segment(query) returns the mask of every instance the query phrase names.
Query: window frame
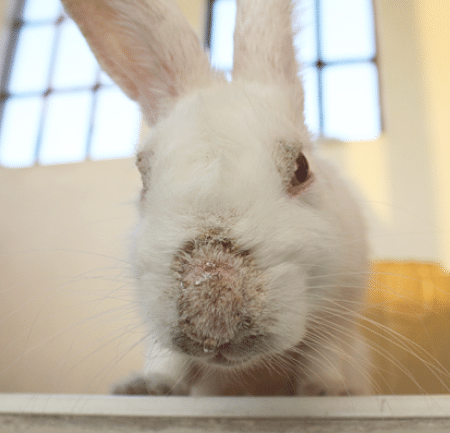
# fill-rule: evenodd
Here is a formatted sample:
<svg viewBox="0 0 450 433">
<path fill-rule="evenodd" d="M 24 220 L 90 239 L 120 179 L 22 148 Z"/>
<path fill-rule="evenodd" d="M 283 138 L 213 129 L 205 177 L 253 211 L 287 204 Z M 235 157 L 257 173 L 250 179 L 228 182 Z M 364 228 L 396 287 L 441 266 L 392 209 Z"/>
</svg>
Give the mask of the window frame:
<svg viewBox="0 0 450 433">
<path fill-rule="evenodd" d="M 64 11 L 61 3 L 57 18 L 51 20 L 33 21 L 27 22 L 22 16 L 28 0 L 9 0 L 6 6 L 6 12 L 0 40 L 2 51 L 0 50 L 0 94 L 0 146 L 2 145 L 1 140 L 2 125 L 9 100 L 27 97 L 37 97 L 42 103 L 42 107 L 37 114 L 38 118 L 38 130 L 33 145 L 33 156 L 30 152 L 30 164 L 13 166 L 0 162 L 0 167 L 11 168 L 21 168 L 39 166 L 56 165 L 94 160 L 125 158 L 132 155 L 134 146 L 130 144 L 130 155 L 123 155 L 105 154 L 104 156 L 92 155 L 92 148 L 97 109 L 102 91 L 114 90 L 119 87 L 108 78 L 105 82 L 102 74 L 106 75 L 97 62 L 96 67 L 95 79 L 85 85 L 69 85 L 65 87 L 54 86 L 54 72 L 57 66 L 58 47 L 61 41 L 61 35 L 64 24 L 72 19 Z M 42 161 L 41 152 L 45 126 L 49 119 L 48 113 L 51 96 L 81 94 L 88 91 L 90 98 L 86 115 L 86 129 L 87 133 L 80 149 L 80 157 L 72 157 L 59 161 Z M 9 91 L 15 56 L 17 52 L 21 33 L 24 28 L 43 26 L 53 25 L 55 32 L 52 38 L 51 53 L 45 88 L 34 91 L 28 91 L 13 93 Z M 139 139 L 142 122 L 142 117 L 140 123 L 136 128 L 135 147 Z"/>
<path fill-rule="evenodd" d="M 6 5 L 6 19 L 3 21 L 7 24 L 3 30 L 2 50 L 0 53 L 2 61 L 0 71 L 0 125 L 2 124 L 4 108 L 9 97 L 7 90 L 9 84 L 11 71 L 13 63 L 13 59 L 17 49 L 17 43 L 19 36 L 22 23 L 21 17 L 26 0 L 10 0 Z"/>
<path fill-rule="evenodd" d="M 317 86 L 317 98 L 319 110 L 318 117 L 318 133 L 316 138 L 322 141 L 327 142 L 346 141 L 329 137 L 324 134 L 324 108 L 323 85 L 323 72 L 324 68 L 342 65 L 347 65 L 360 63 L 371 64 L 375 66 L 377 73 L 377 79 L 376 83 L 378 92 L 379 134 L 375 137 L 362 140 L 349 140 L 352 141 L 376 141 L 381 137 L 384 131 L 384 124 L 382 92 L 382 86 L 380 74 L 379 59 L 379 39 L 377 21 L 376 8 L 373 0 L 371 0 L 374 26 L 374 42 L 375 48 L 373 57 L 367 58 L 352 58 L 334 61 L 324 61 L 322 57 L 321 16 L 321 9 L 320 0 L 314 0 L 315 5 L 315 9 L 314 13 L 316 18 L 315 35 L 317 43 L 317 60 L 314 62 L 304 62 L 303 68 L 314 68 L 317 72 L 317 77 L 318 81 Z M 205 32 L 205 48 L 211 50 L 211 42 L 213 19 L 213 13 L 214 3 L 218 0 L 207 0 L 207 8 Z"/>
</svg>

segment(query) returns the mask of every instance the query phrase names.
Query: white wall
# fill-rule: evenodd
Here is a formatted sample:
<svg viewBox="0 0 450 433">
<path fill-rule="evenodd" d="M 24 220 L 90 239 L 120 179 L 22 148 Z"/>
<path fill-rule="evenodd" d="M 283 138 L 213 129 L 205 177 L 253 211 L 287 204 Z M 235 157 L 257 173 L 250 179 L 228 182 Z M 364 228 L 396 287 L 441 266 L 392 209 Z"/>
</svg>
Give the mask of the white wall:
<svg viewBox="0 0 450 433">
<path fill-rule="evenodd" d="M 450 161 L 450 133 L 447 119 L 450 114 L 448 77 L 450 73 L 450 36 L 448 23 L 450 18 L 449 4 L 435 0 L 403 0 L 399 2 L 375 0 L 376 7 L 383 123 L 383 133 L 379 139 L 371 142 L 326 145 L 324 150 L 345 167 L 348 174 L 361 189 L 372 210 L 371 222 L 373 253 L 374 258 L 399 259 L 415 259 L 440 262 L 450 270 L 449 196 L 450 182 L 447 166 Z"/>
<path fill-rule="evenodd" d="M 109 383 L 140 367 L 142 356 L 140 345 L 123 358 L 126 348 L 141 337 L 127 325 L 136 323 L 138 317 L 130 314 L 131 284 L 126 274 L 129 238 L 136 216 L 133 203 L 139 192 L 139 177 L 131 159 L 12 170 L 0 169 L 0 387 L 0 391 L 105 392 Z M 450 3 L 437 0 L 376 0 L 384 130 L 379 140 L 366 143 L 325 143 L 323 148 L 359 186 L 369 209 L 374 257 L 390 259 L 414 259 L 440 261 L 450 270 L 450 203 L 448 199 L 450 188 L 450 125 L 450 89 L 449 79 Z M 188 10 L 191 22 L 199 28 L 205 8 L 204 2 L 183 0 L 181 4 Z"/>
</svg>

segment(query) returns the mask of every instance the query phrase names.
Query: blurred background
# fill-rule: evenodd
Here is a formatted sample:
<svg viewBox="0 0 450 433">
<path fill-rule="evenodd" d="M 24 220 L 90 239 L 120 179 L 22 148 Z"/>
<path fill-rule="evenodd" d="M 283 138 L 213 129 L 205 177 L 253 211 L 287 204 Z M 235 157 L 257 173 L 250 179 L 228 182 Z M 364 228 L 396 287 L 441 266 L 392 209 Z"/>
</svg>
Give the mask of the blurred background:
<svg viewBox="0 0 450 433">
<path fill-rule="evenodd" d="M 127 99 L 100 69 L 74 24 L 64 15 L 58 0 L 2 0 L 0 8 L 0 392 L 24 392 L 107 393 L 110 384 L 141 368 L 143 358 L 142 331 L 133 303 L 129 252 L 136 216 L 135 205 L 141 182 L 132 155 L 147 128 L 141 121 L 138 107 Z M 450 3 L 437 0 L 305 0 L 297 12 L 297 21 L 302 30 L 296 40 L 306 92 L 305 110 L 307 122 L 320 147 L 357 186 L 368 219 L 375 273 L 361 325 L 371 342 L 375 361 L 374 378 L 376 391 L 386 393 L 448 392 L 450 361 L 447 345 L 450 333 L 449 312 L 450 226 Z M 213 65 L 228 72 L 232 66 L 232 37 L 235 9 L 233 0 L 179 0 L 180 6 L 210 52 Z"/>
</svg>

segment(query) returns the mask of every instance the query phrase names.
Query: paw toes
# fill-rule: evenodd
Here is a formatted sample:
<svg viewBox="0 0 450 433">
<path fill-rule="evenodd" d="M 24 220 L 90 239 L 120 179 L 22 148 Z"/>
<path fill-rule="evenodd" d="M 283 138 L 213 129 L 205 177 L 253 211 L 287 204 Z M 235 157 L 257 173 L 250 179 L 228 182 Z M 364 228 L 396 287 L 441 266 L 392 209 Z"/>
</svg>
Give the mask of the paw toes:
<svg viewBox="0 0 450 433">
<path fill-rule="evenodd" d="M 180 395 L 188 395 L 188 388 L 180 384 L 176 384 L 169 379 L 161 377 L 149 378 L 141 376 L 136 376 L 124 382 L 115 385 L 112 390 L 112 394 L 117 395 L 150 395 L 157 396 Z"/>
</svg>

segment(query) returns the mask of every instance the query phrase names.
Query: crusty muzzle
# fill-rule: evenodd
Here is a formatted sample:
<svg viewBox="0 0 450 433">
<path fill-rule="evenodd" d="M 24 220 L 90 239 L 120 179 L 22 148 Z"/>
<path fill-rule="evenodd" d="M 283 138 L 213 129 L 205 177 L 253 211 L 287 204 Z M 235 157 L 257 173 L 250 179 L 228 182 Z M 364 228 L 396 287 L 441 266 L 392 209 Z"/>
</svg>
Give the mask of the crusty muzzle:
<svg viewBox="0 0 450 433">
<path fill-rule="evenodd" d="M 181 349 L 189 354 L 196 355 L 194 348 L 200 348 L 206 353 L 218 351 L 226 345 L 229 350 L 250 335 L 261 334 L 261 320 L 266 312 L 265 291 L 261 273 L 255 265 L 250 251 L 239 249 L 233 240 L 221 235 L 219 230 L 213 230 L 206 234 L 186 243 L 173 260 L 173 269 L 180 284 L 177 302 L 178 316 L 178 328 L 175 332 L 177 336 L 176 340 Z"/>
</svg>

